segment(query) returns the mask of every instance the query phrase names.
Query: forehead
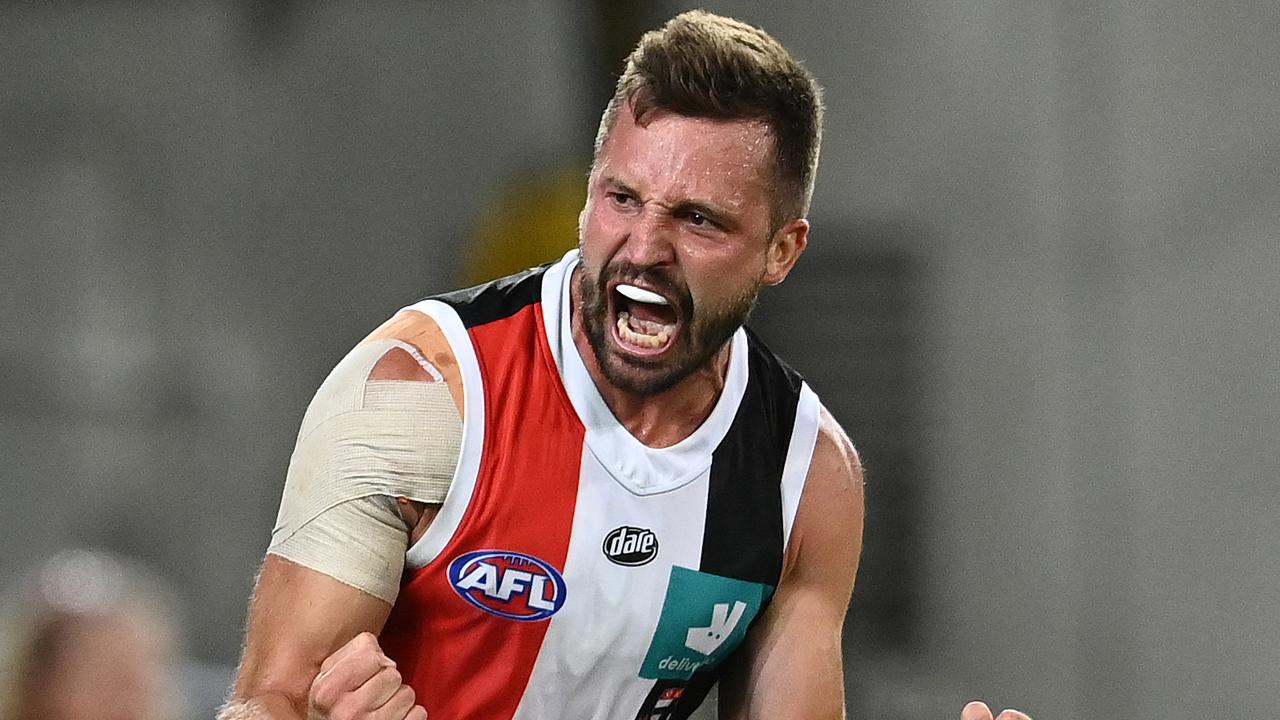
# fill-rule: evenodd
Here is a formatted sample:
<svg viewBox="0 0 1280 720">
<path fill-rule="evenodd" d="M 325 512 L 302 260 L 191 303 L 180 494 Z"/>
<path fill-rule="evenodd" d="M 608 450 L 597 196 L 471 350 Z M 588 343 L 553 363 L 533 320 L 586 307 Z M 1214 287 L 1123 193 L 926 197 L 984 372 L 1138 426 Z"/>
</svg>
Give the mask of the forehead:
<svg viewBox="0 0 1280 720">
<path fill-rule="evenodd" d="M 751 201 L 759 201 L 758 193 L 768 194 L 774 147 L 773 133 L 765 123 L 755 120 L 726 120 L 690 117 L 663 111 L 655 112 L 646 117 L 644 124 L 637 124 L 628 106 L 617 114 L 615 122 L 600 150 L 595 169 L 601 175 L 645 186 L 636 188 L 646 192 L 686 196 L 752 195 Z"/>
</svg>

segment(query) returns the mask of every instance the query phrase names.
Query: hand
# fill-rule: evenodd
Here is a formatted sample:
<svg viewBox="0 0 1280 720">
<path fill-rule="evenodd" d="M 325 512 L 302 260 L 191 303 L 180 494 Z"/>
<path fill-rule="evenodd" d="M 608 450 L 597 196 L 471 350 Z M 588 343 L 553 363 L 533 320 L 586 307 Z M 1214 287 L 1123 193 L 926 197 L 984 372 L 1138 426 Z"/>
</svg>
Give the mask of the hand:
<svg viewBox="0 0 1280 720">
<path fill-rule="evenodd" d="M 426 710 L 415 703 L 414 691 L 404 684 L 394 662 L 383 653 L 372 633 L 365 632 L 357 635 L 323 661 L 320 672 L 312 683 L 309 694 L 308 720 L 426 720 Z"/>
<path fill-rule="evenodd" d="M 993 720 L 992 711 L 985 703 L 978 701 L 974 701 L 967 704 L 962 711 L 961 720 Z M 1016 710 L 1006 709 L 999 714 L 994 720 L 1031 720 L 1031 718 L 1025 714 Z"/>
</svg>

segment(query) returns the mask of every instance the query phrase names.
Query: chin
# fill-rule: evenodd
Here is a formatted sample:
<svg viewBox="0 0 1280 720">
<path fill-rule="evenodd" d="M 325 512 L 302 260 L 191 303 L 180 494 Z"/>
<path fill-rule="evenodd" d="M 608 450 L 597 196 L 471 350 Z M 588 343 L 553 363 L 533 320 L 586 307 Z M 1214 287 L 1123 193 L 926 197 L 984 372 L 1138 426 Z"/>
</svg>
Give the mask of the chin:
<svg viewBox="0 0 1280 720">
<path fill-rule="evenodd" d="M 674 387 L 690 373 L 684 372 L 638 370 L 620 363 L 616 365 L 610 362 L 603 362 L 600 366 L 606 379 L 613 387 L 635 395 L 646 396 L 658 395 Z"/>
<path fill-rule="evenodd" d="M 600 333 L 599 344 L 591 338 L 592 349 L 605 380 L 611 385 L 626 392 L 638 395 L 649 396 L 660 394 L 676 386 L 710 361 L 715 352 L 715 347 L 709 352 L 691 352 L 688 346 L 679 346 L 667 348 L 660 358 L 637 356 L 631 353 L 613 337 Z M 683 343 L 689 341 L 684 336 L 672 341 Z"/>
</svg>

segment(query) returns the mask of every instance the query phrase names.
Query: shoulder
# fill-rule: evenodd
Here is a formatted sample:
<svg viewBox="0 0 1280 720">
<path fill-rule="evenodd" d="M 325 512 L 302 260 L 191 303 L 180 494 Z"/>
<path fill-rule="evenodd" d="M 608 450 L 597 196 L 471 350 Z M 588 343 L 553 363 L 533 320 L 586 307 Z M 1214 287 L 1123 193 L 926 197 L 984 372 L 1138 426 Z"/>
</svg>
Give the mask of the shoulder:
<svg viewBox="0 0 1280 720">
<path fill-rule="evenodd" d="M 411 307 L 399 311 L 347 352 L 332 369 L 313 395 L 299 429 L 298 442 L 340 417 L 377 407 L 392 408 L 425 393 L 434 397 L 443 394 L 450 398 L 460 417 L 464 409 L 462 376 L 454 349 L 435 318 Z"/>
<path fill-rule="evenodd" d="M 514 314 L 540 300 L 542 280 L 548 265 L 534 268 L 477 286 L 432 296 L 399 310 L 360 342 L 340 361 L 322 385 L 316 397 L 337 400 L 337 411 L 357 408 L 372 384 L 378 384 L 381 392 L 393 394 L 410 389 L 409 383 L 443 384 L 447 386 L 459 413 L 463 413 L 465 405 L 463 377 L 475 375 L 475 350 L 470 330 Z"/>
<path fill-rule="evenodd" d="M 860 551 L 864 514 L 864 473 L 860 458 L 848 436 L 826 407 L 822 405 L 819 409 L 819 424 L 811 460 L 797 512 L 793 534 L 787 550 L 786 567 L 788 573 L 802 562 L 834 563 L 855 568 Z"/>
<path fill-rule="evenodd" d="M 348 357 L 356 356 L 360 369 L 367 367 L 367 372 L 358 373 L 360 383 L 382 383 L 392 388 L 403 382 L 443 383 L 447 385 L 459 412 L 463 410 L 462 372 L 458 362 L 458 352 L 449 337 L 443 328 L 440 320 L 417 306 L 411 306 L 396 313 L 357 345 Z"/>
<path fill-rule="evenodd" d="M 819 427 L 807 484 L 816 492 L 844 497 L 851 501 L 861 497 L 864 483 L 864 474 L 860 458 L 848 435 L 825 406 L 819 406 Z"/>
</svg>

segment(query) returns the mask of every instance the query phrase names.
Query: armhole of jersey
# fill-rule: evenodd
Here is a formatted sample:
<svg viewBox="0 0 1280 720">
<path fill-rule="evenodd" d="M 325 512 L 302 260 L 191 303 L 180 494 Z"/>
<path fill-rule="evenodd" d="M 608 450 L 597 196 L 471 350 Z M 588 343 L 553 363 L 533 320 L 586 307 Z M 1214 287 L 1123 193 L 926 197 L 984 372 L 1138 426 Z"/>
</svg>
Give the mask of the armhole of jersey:
<svg viewBox="0 0 1280 720">
<path fill-rule="evenodd" d="M 455 310 L 446 303 L 435 300 L 425 300 L 407 308 L 424 313 L 435 320 L 449 343 L 459 367 L 463 383 L 463 427 L 458 462 L 447 494 L 440 510 L 421 538 L 406 551 L 406 566 L 409 570 L 423 568 L 438 556 L 455 534 L 471 502 L 478 474 L 484 439 L 485 415 L 484 390 L 477 357 L 469 333 Z"/>
<path fill-rule="evenodd" d="M 783 514 L 783 551 L 785 556 L 798 507 L 811 463 L 818 433 L 821 405 L 815 393 L 805 382 L 801 389 L 781 481 L 782 510 Z"/>
</svg>

